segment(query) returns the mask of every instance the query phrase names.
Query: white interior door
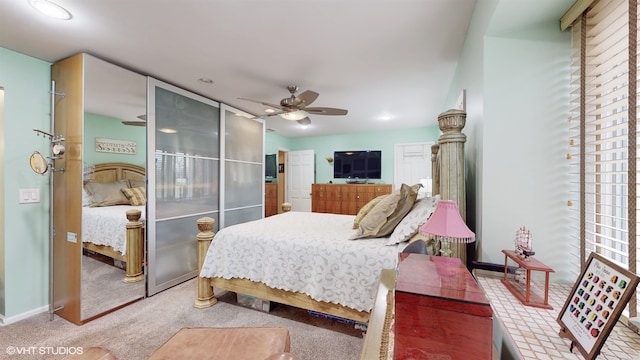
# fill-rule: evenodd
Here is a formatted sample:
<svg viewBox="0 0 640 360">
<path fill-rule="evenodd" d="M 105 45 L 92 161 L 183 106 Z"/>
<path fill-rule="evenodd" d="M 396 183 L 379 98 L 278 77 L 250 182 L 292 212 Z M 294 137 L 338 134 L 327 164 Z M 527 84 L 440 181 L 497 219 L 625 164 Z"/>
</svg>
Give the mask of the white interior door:
<svg viewBox="0 0 640 360">
<path fill-rule="evenodd" d="M 408 144 L 395 144 L 394 179 L 394 188 L 397 189 L 404 183 L 410 185 L 418 183 L 420 179 L 424 179 L 431 178 L 431 163 L 430 150 L 432 143 L 412 143 Z"/>
<path fill-rule="evenodd" d="M 314 150 L 303 150 L 301 151 L 292 151 L 288 152 L 288 170 L 289 178 L 287 182 L 289 201 L 292 207 L 291 210 L 294 211 L 311 212 L 311 186 L 315 179 Z"/>
</svg>

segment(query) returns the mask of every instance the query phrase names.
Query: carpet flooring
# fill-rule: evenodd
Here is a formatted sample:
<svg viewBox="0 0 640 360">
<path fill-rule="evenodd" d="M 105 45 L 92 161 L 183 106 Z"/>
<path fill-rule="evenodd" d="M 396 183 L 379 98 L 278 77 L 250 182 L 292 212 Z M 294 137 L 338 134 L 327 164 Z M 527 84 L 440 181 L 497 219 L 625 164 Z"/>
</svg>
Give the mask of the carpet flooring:
<svg viewBox="0 0 640 360">
<path fill-rule="evenodd" d="M 144 281 L 132 283 L 125 283 L 122 281 L 126 276 L 126 271 L 115 266 L 109 265 L 102 261 L 88 256 L 82 256 L 81 297 L 81 319 L 86 319 L 145 296 L 145 285 Z M 113 263 L 113 258 L 107 260 Z"/>
<path fill-rule="evenodd" d="M 178 330 L 184 327 L 240 327 L 247 326 L 262 327 L 281 326 L 289 329 L 291 338 L 291 352 L 301 360 L 340 360 L 359 359 L 363 341 L 363 332 L 351 325 L 313 316 L 300 309 L 278 304 L 268 313 L 240 306 L 234 293 L 221 293 L 218 304 L 206 309 L 197 309 L 192 306 L 196 296 L 196 281 L 193 279 L 80 326 L 75 325 L 57 316 L 50 322 L 48 313 L 44 313 L 0 328 L 0 359 L 61 359 L 69 348 L 103 347 L 108 349 L 119 359 L 131 360 L 146 359 Z"/>
</svg>

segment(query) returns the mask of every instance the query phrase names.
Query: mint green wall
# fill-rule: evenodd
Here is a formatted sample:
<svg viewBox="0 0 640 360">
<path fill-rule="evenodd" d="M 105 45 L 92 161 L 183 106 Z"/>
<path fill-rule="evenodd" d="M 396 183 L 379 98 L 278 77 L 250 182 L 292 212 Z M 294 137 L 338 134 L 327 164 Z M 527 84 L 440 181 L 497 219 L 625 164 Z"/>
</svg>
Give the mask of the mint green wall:
<svg viewBox="0 0 640 360">
<path fill-rule="evenodd" d="M 286 138 L 270 133 L 266 134 L 268 149 L 266 153 L 277 153 L 277 149 L 285 149 L 293 151 L 300 150 L 314 150 L 315 156 L 315 183 L 326 183 L 330 181 L 334 183 L 344 183 L 345 179 L 333 179 L 333 164 L 329 164 L 326 159 L 327 155 L 333 157 L 333 151 L 358 150 L 382 150 L 382 179 L 375 182 L 392 184 L 394 175 L 394 145 L 421 142 L 436 142 L 440 132 L 437 125 L 418 128 L 379 132 L 364 132 L 326 136 L 291 138 Z"/>
<path fill-rule="evenodd" d="M 50 64 L 46 62 L 5 49 L 0 47 L 0 85 L 5 91 L 4 125 L 1 137 L 5 149 L 2 173 L 4 184 L 4 211 L 5 217 L 2 237 L 4 241 L 4 256 L 0 263 L 4 297 L 1 302 L 2 307 L 1 312 L 6 318 L 48 306 L 49 222 L 49 175 L 42 176 L 33 173 L 29 165 L 29 156 L 36 150 L 45 155 L 49 155 L 49 139 L 36 136 L 33 128 L 50 131 Z M 20 188 L 35 188 L 40 190 L 41 203 L 19 204 L 19 192 Z"/>
<path fill-rule="evenodd" d="M 265 137 L 265 154 L 277 154 L 279 150 L 291 150 L 291 139 L 281 136 L 272 132 L 266 132 Z"/>
<path fill-rule="evenodd" d="M 83 161 L 87 164 L 94 164 L 106 162 L 124 162 L 142 166 L 144 167 L 146 163 L 146 128 L 144 127 L 123 125 L 121 120 L 96 114 L 84 113 L 84 156 Z M 127 141 L 133 141 L 137 143 L 137 153 L 134 155 L 128 154 L 108 153 L 95 151 L 95 138 L 97 137 Z"/>
<path fill-rule="evenodd" d="M 453 104 L 461 89 L 467 89 L 467 169 L 471 174 L 468 185 L 470 201 L 474 208 L 473 228 L 477 235 L 480 261 L 498 264 L 505 262 L 501 250 L 513 248 L 513 239 L 517 228 L 524 226 L 531 230 L 537 258 L 557 271 L 551 276 L 554 282 L 573 282 L 572 266 L 565 261 L 569 251 L 568 234 L 571 227 L 567 219 L 567 165 L 564 156 L 567 150 L 566 126 L 568 113 L 570 39 L 569 34 L 560 32 L 558 18 L 572 5 L 572 0 L 540 0 L 535 2 L 486 0 L 477 2 L 454 82 L 448 94 L 449 104 Z M 558 16 L 544 23 L 527 23 L 526 15 L 514 19 L 514 14 L 525 14 L 554 7 Z"/>
<path fill-rule="evenodd" d="M 436 125 L 419 128 L 380 132 L 365 132 L 327 136 L 296 138 L 292 140 L 292 150 L 306 150 L 313 149 L 316 157 L 316 183 L 326 183 L 330 181 L 337 183 L 344 183 L 345 179 L 333 179 L 333 164 L 329 164 L 325 158 L 329 156 L 333 157 L 333 151 L 352 150 L 382 150 L 382 179 L 377 182 L 393 184 L 394 177 L 394 145 L 402 143 L 427 142 L 435 142 L 441 131 Z"/>
</svg>

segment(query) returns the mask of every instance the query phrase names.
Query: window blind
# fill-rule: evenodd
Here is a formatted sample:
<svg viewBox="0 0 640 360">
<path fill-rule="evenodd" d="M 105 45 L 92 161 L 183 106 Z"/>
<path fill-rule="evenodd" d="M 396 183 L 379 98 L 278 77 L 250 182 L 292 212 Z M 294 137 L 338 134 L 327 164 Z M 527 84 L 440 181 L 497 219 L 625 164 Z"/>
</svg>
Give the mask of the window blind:
<svg viewBox="0 0 640 360">
<path fill-rule="evenodd" d="M 570 208 L 576 222 L 574 246 L 579 249 L 577 258 L 572 260 L 581 266 L 576 268 L 576 274 L 584 264 L 590 253 L 595 252 L 637 274 L 638 233 L 636 229 L 638 216 L 637 199 L 637 142 L 638 134 L 636 129 L 638 94 L 637 41 L 638 35 L 637 0 L 599 0 L 593 2 L 572 26 L 572 37 L 569 130 L 569 150 L 567 158 L 571 165 L 570 180 L 572 184 Z M 628 305 L 628 317 L 638 317 L 637 292 Z"/>
</svg>

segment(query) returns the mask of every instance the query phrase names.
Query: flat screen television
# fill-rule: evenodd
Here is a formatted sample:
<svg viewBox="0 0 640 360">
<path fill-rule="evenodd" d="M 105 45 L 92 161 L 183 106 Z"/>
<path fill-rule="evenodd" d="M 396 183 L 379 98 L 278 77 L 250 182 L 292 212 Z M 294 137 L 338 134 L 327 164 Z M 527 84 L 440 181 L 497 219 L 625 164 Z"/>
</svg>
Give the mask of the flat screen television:
<svg viewBox="0 0 640 360">
<path fill-rule="evenodd" d="M 373 179 L 381 179 L 381 150 L 362 150 L 360 151 L 334 151 L 334 178 L 339 179 L 358 179 L 362 180 Z"/>
<path fill-rule="evenodd" d="M 277 155 L 275 154 L 268 154 L 266 155 L 265 156 L 265 181 L 268 182 L 273 182 L 277 180 L 277 166 L 278 168 L 277 161 Z"/>
</svg>

